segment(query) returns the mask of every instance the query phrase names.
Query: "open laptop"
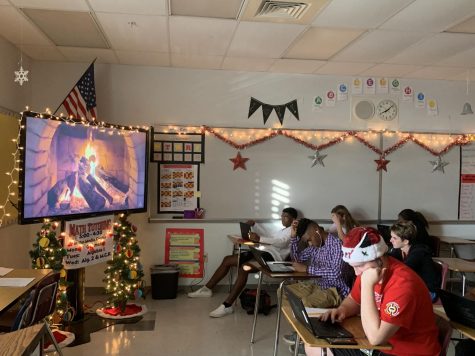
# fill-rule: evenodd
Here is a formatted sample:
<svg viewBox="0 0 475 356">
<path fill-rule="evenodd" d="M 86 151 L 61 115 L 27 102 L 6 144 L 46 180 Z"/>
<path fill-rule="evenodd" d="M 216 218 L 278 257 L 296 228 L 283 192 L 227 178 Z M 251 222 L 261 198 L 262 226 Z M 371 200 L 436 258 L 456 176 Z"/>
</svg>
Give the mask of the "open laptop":
<svg viewBox="0 0 475 356">
<path fill-rule="evenodd" d="M 338 323 L 334 323 L 322 321 L 319 317 L 309 317 L 302 300 L 289 290 L 286 288 L 284 289 L 295 318 L 307 328 L 316 338 L 353 338 L 353 335 Z"/>
<path fill-rule="evenodd" d="M 277 273 L 290 273 L 295 272 L 291 262 L 278 261 L 274 261 L 272 257 L 266 251 L 250 246 L 250 250 L 253 255 L 254 259 L 264 268 L 266 268 L 272 272 Z"/>
<path fill-rule="evenodd" d="M 249 233 L 251 230 L 251 225 L 248 224 L 243 222 L 240 222 L 240 227 L 241 235 L 242 239 L 247 240 L 249 240 Z"/>
<path fill-rule="evenodd" d="M 475 328 L 475 300 L 471 300 L 445 290 L 438 289 L 438 293 L 440 298 L 446 314 L 451 321 L 467 326 L 471 328 Z"/>
<path fill-rule="evenodd" d="M 383 238 L 384 241 L 390 246 L 392 246 L 391 241 L 390 243 L 391 235 L 391 226 L 387 225 L 377 224 L 377 229 L 379 233 Z"/>
</svg>

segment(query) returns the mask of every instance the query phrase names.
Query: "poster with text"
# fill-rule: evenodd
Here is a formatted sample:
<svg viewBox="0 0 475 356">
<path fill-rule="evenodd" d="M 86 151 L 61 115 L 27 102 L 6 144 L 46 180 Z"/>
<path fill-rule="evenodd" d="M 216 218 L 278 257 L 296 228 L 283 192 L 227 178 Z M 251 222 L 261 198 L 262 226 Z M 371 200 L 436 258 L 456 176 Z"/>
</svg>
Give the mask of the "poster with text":
<svg viewBox="0 0 475 356">
<path fill-rule="evenodd" d="M 194 210 L 199 207 L 198 191 L 199 185 L 199 165 L 191 164 L 159 164 L 158 213 L 182 213 L 186 210 Z"/>
<path fill-rule="evenodd" d="M 180 277 L 189 278 L 202 278 L 204 270 L 204 260 L 203 256 L 204 244 L 204 229 L 183 229 L 169 228 L 166 229 L 165 250 L 165 264 L 171 263 L 179 265 L 180 271 Z"/>
<path fill-rule="evenodd" d="M 460 178 L 459 213 L 459 220 L 475 220 L 475 145 L 471 144 L 466 146 L 461 146 L 460 151 L 461 153 Z"/>
<path fill-rule="evenodd" d="M 84 267 L 107 261 L 111 259 L 113 255 L 113 216 L 112 216 L 98 217 L 73 221 L 67 221 L 65 225 L 65 230 L 64 247 L 68 254 L 63 258 L 64 269 L 75 269 Z"/>
</svg>

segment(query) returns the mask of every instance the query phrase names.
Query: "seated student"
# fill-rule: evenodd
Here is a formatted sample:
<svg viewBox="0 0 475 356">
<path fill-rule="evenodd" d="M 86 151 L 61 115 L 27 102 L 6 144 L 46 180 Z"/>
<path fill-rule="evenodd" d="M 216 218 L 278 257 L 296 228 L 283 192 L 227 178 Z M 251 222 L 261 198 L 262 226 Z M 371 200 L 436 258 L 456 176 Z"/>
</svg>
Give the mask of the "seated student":
<svg viewBox="0 0 475 356">
<path fill-rule="evenodd" d="M 402 263 L 391 257 L 383 255 L 387 252 L 387 245 L 375 229 L 364 227 L 358 227 L 351 230 L 347 235 L 343 243 L 343 259 L 354 268 L 357 278 L 349 296 L 344 300 L 338 308 L 330 310 L 322 316 L 322 320 L 341 321 L 349 317 L 360 314 L 363 328 L 366 336 L 372 345 L 388 343 L 392 344 L 392 350 L 376 351 L 371 355 L 439 355 L 438 330 L 436 325 L 435 318 L 427 288 L 414 271 Z M 332 349 L 333 355 L 366 355 L 358 349 Z M 307 356 L 320 355 L 320 349 L 306 346 Z"/>
<path fill-rule="evenodd" d="M 415 225 L 411 222 L 395 223 L 391 228 L 391 242 L 394 248 L 390 251 L 389 255 L 398 259 L 414 270 L 423 280 L 429 290 L 432 302 L 437 301 L 437 289 L 440 288 L 441 282 L 441 277 L 436 268 L 432 259 L 432 252 L 428 246 L 424 244 L 414 244 L 417 232 Z"/>
<path fill-rule="evenodd" d="M 342 271 L 343 259 L 342 261 L 341 240 L 331 232 L 327 232 L 315 222 L 308 219 L 301 219 L 296 227 L 294 221 L 291 243 L 291 255 L 294 269 L 299 272 L 303 272 L 320 277 L 310 281 L 304 281 L 289 285 L 286 287 L 296 295 L 301 298 L 306 307 L 313 307 L 328 308 L 338 306 L 351 290 L 346 283 Z M 283 336 L 284 341 L 291 345 L 290 349 L 293 353 L 293 347 L 295 347 L 296 333 Z M 299 353 L 304 353 L 299 348 Z"/>
<path fill-rule="evenodd" d="M 427 230 L 429 226 L 428 222 L 422 213 L 415 211 L 411 209 L 404 209 L 398 213 L 398 222 L 412 222 L 416 226 L 417 234 L 416 238 L 413 242 L 413 245 L 422 243 L 430 246 L 430 239 L 429 234 Z"/>
<path fill-rule="evenodd" d="M 342 241 L 344 237 L 351 229 L 360 225 L 352 216 L 348 209 L 342 205 L 336 205 L 331 211 L 331 218 L 333 222 L 328 231 L 337 235 Z"/>
<path fill-rule="evenodd" d="M 250 240 L 264 243 L 269 245 L 262 245 L 262 249 L 270 254 L 275 261 L 283 261 L 288 257 L 290 250 L 291 223 L 296 219 L 298 214 L 296 209 L 289 207 L 282 210 L 281 221 L 284 228 L 278 231 L 272 236 L 266 237 L 253 232 L 250 233 Z M 247 281 L 248 274 L 257 271 L 249 267 L 245 269 L 241 267 L 238 270 L 237 279 L 224 303 L 210 313 L 210 317 L 221 317 L 233 313 L 233 307 L 232 305 L 245 286 Z M 220 265 L 206 285 L 194 292 L 188 293 L 188 297 L 194 298 L 203 297 L 211 297 L 213 288 L 226 276 L 230 268 L 237 265 L 238 254 L 225 256 Z M 245 251 L 241 253 L 239 261 L 241 266 L 252 259 L 253 257 L 251 251 Z M 254 226 L 254 221 L 250 223 Z"/>
</svg>

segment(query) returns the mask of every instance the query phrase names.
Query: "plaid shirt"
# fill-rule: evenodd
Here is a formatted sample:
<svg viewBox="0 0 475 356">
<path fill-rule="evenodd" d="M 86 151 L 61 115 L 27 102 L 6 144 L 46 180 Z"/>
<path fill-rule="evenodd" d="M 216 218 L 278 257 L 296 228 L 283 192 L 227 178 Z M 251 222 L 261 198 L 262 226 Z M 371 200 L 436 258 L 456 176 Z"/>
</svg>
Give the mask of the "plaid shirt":
<svg viewBox="0 0 475 356">
<path fill-rule="evenodd" d="M 307 265 L 307 273 L 321 277 L 314 281 L 318 285 L 323 289 L 327 289 L 333 287 L 337 289 L 341 297 L 344 298 L 349 294 L 350 290 L 349 286 L 345 282 L 342 273 L 342 267 L 343 263 L 342 256 L 342 247 L 341 240 L 330 232 L 322 247 L 309 246 L 298 253 L 299 238 L 291 239 L 291 255 L 293 260 Z"/>
</svg>

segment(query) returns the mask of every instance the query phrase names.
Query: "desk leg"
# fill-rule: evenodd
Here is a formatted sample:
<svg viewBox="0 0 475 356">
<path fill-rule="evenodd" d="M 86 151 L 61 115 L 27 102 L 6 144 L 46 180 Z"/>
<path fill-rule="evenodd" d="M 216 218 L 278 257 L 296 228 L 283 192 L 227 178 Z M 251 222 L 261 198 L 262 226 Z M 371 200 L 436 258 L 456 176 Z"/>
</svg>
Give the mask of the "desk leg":
<svg viewBox="0 0 475 356">
<path fill-rule="evenodd" d="M 260 297 L 261 288 L 262 280 L 262 275 L 263 277 L 262 271 L 259 271 L 259 277 L 258 286 L 256 294 L 256 298 L 254 312 L 253 327 L 252 325 L 251 344 L 255 343 L 254 342 L 255 330 L 258 312 Z"/>
<path fill-rule="evenodd" d="M 280 284 L 279 288 L 280 292 L 278 296 L 277 315 L 276 325 L 275 332 L 274 349 L 273 356 L 277 355 L 279 339 L 280 328 L 281 308 L 283 296 L 283 289 L 288 279 L 284 279 Z M 298 348 L 298 344 L 296 344 L 296 348 Z"/>
<path fill-rule="evenodd" d="M 296 335 L 296 340 L 294 352 L 294 356 L 298 356 L 298 351 L 300 343 L 300 337 L 298 333 Z"/>
<path fill-rule="evenodd" d="M 462 295 L 464 298 L 465 294 L 465 289 L 466 281 L 466 277 L 464 272 L 462 272 Z"/>
</svg>

